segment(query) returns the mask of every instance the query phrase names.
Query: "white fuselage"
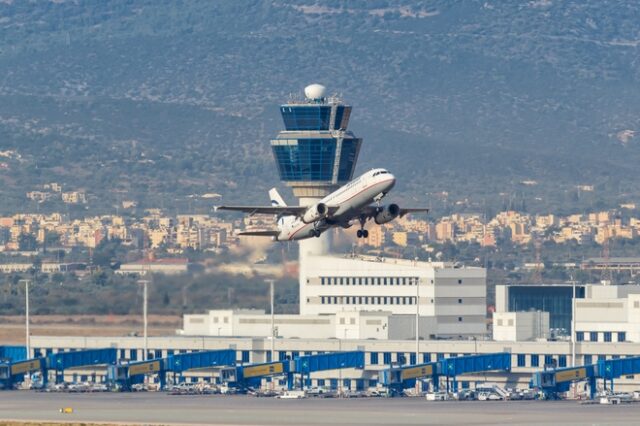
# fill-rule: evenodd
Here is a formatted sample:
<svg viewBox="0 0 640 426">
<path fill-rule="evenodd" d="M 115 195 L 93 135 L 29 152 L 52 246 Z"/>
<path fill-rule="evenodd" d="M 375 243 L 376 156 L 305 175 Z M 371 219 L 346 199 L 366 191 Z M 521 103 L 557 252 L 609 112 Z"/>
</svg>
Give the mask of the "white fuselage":
<svg viewBox="0 0 640 426">
<path fill-rule="evenodd" d="M 351 181 L 334 192 L 328 195 L 318 202 L 330 206 L 334 206 L 338 209 L 328 218 L 312 223 L 304 223 L 301 218 L 294 216 L 282 216 L 278 221 L 279 234 L 276 240 L 283 241 L 301 240 L 314 237 L 314 231 L 323 232 L 333 226 L 339 226 L 348 227 L 351 220 L 359 218 L 362 209 L 385 196 L 395 185 L 395 176 L 383 169 L 374 169 Z"/>
</svg>

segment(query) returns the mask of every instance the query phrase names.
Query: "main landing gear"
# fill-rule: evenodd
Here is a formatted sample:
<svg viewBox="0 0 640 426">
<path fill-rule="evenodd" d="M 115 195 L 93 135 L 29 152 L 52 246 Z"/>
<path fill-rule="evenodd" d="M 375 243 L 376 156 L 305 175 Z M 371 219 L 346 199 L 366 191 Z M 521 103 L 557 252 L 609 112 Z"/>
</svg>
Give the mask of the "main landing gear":
<svg viewBox="0 0 640 426">
<path fill-rule="evenodd" d="M 357 237 L 360 238 L 368 238 L 369 235 L 368 230 L 362 229 L 357 231 Z"/>
<path fill-rule="evenodd" d="M 360 228 L 357 232 L 357 237 L 360 238 L 368 238 L 369 234 L 367 229 L 366 231 L 364 228 L 366 221 L 366 216 L 362 215 L 361 215 L 359 219 L 360 224 Z"/>
</svg>

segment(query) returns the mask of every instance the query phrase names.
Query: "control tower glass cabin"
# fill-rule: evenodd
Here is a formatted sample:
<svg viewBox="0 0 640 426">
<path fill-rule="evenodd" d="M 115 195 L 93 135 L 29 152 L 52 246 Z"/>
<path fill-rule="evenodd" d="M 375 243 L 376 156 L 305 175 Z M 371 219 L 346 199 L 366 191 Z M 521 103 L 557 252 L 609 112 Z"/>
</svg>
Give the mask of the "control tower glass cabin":
<svg viewBox="0 0 640 426">
<path fill-rule="evenodd" d="M 352 179 L 362 140 L 347 130 L 352 107 L 343 103 L 337 96 L 326 97 L 324 86 L 314 84 L 306 87 L 304 100 L 294 100 L 280 106 L 285 129 L 279 133 L 276 139 L 271 140 L 271 146 L 281 180 L 293 189 L 294 195 L 300 199 L 300 204 L 305 205 L 325 196 L 345 183 Z"/>
</svg>

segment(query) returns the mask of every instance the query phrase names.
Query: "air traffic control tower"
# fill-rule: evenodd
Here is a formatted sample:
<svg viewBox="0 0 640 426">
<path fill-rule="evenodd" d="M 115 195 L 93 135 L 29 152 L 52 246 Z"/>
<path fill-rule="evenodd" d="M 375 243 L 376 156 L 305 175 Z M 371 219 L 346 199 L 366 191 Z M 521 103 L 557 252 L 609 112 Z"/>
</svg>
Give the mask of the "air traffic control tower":
<svg viewBox="0 0 640 426">
<path fill-rule="evenodd" d="M 272 150 L 278 169 L 281 181 L 290 187 L 302 206 L 311 205 L 352 179 L 362 140 L 347 130 L 352 107 L 343 103 L 337 96 L 327 97 L 325 86 L 313 84 L 306 87 L 304 91 L 305 96 L 304 100 L 291 100 L 279 107 L 285 127 L 271 143 Z M 306 255 L 321 255 L 328 252 L 330 245 L 330 236 L 329 231 L 319 237 L 300 241 L 300 263 L 301 297 L 303 297 L 301 284 L 305 281 L 304 270 L 304 259 Z"/>
<path fill-rule="evenodd" d="M 285 129 L 279 133 L 276 139 L 271 140 L 271 146 L 281 180 L 290 187 L 302 206 L 312 205 L 339 187 L 352 179 L 362 140 L 354 136 L 347 128 L 352 107 L 343 103 L 338 97 L 326 97 L 324 85 L 313 84 L 305 88 L 305 100 L 292 101 L 280 107 Z M 316 243 L 327 239 L 324 234 L 320 238 L 312 239 L 316 244 L 307 244 L 308 249 L 315 247 L 323 252 L 327 250 L 326 244 Z"/>
</svg>

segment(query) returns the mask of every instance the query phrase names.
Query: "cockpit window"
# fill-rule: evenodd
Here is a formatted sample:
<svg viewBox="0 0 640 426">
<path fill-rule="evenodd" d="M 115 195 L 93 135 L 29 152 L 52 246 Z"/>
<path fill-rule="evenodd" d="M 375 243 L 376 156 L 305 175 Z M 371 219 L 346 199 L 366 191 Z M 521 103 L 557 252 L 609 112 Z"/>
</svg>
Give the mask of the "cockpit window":
<svg viewBox="0 0 640 426">
<path fill-rule="evenodd" d="M 389 172 L 385 170 L 381 171 L 374 172 L 373 177 L 375 177 L 379 175 L 386 174 L 390 173 Z"/>
</svg>

